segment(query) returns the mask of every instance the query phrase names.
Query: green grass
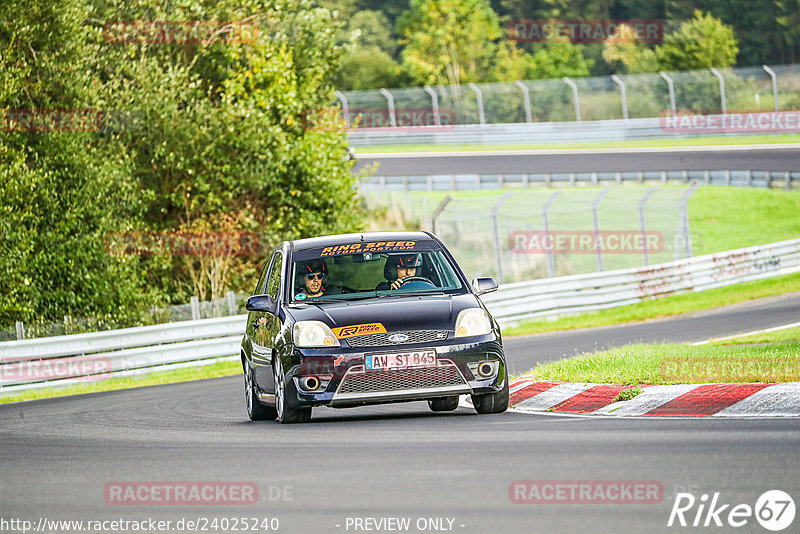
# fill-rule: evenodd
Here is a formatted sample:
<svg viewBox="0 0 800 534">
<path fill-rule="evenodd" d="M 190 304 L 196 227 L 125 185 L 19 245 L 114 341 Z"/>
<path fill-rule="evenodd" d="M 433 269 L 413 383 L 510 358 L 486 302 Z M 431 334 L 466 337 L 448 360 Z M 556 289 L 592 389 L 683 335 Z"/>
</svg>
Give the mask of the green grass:
<svg viewBox="0 0 800 534">
<path fill-rule="evenodd" d="M 800 135 L 794 134 L 776 135 L 738 136 L 732 137 L 718 136 L 666 139 L 653 139 L 629 141 L 613 141 L 589 143 L 570 143 L 499 145 L 399 145 L 372 147 L 356 147 L 356 155 L 376 153 L 431 152 L 493 151 L 504 150 L 538 150 L 571 149 L 631 148 L 646 147 L 679 147 L 739 145 L 760 144 L 783 144 L 800 142 Z"/>
<path fill-rule="evenodd" d="M 634 344 L 601 352 L 582 354 L 577 356 L 538 366 L 525 375 L 535 380 L 547 380 L 634 385 L 652 384 L 713 383 L 751 383 L 800 382 L 800 327 L 739 337 L 732 340 L 720 341 L 698 346 L 682 344 Z"/>
<path fill-rule="evenodd" d="M 748 282 L 702 291 L 669 296 L 605 310 L 563 317 L 554 320 L 536 319 L 522 321 L 519 325 L 502 329 L 504 336 L 524 335 L 544 332 L 620 324 L 670 316 L 693 311 L 709 309 L 754 299 L 783 294 L 800 290 L 800 272 L 787 275 Z"/>
<path fill-rule="evenodd" d="M 61 388 L 55 388 L 37 389 L 0 396 L 0 404 L 39 399 L 125 389 L 221 377 L 241 374 L 241 362 L 237 361 L 220 362 L 200 367 L 195 367 L 166 371 L 157 371 L 149 374 L 126 377 L 112 378 L 95 382 L 88 382 Z"/>
</svg>

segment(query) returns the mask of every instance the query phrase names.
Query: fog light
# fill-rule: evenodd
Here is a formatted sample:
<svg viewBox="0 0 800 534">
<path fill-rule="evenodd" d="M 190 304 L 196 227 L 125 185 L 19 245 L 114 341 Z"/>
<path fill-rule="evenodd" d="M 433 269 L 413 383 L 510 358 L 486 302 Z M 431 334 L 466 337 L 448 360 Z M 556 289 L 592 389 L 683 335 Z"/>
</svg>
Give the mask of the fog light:
<svg viewBox="0 0 800 534">
<path fill-rule="evenodd" d="M 487 361 L 467 363 L 473 375 L 476 379 L 483 380 L 492 378 L 496 376 L 498 372 L 499 362 L 495 360 L 487 360 Z"/>
<path fill-rule="evenodd" d="M 309 376 L 294 377 L 295 383 L 299 391 L 303 393 L 320 393 L 326 390 L 333 375 L 322 375 L 318 376 L 314 375 L 307 375 Z"/>
<path fill-rule="evenodd" d="M 482 377 L 486 378 L 495 375 L 494 365 L 490 362 L 482 362 L 478 367 L 478 374 Z"/>
</svg>

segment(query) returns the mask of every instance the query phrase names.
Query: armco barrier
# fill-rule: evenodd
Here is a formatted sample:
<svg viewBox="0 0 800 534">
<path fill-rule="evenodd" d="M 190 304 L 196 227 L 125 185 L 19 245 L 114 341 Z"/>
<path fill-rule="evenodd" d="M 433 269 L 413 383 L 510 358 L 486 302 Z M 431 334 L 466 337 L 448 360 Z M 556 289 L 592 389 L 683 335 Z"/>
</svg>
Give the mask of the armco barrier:
<svg viewBox="0 0 800 534">
<path fill-rule="evenodd" d="M 27 389 L 67 385 L 80 381 L 193 365 L 203 365 L 226 359 L 237 359 L 246 321 L 245 314 L 227 317 L 83 334 L 0 343 L 0 395 Z M 640 268 L 546 279 L 502 285 L 496 292 L 481 297 L 501 325 L 528 318 L 604 309 L 676 293 L 697 291 L 800 271 L 800 238 L 777 243 L 751 247 Z M 69 369 L 82 371 L 78 375 Z"/>
<path fill-rule="evenodd" d="M 800 271 L 800 239 L 712 254 L 646 267 L 545 279 L 503 285 L 495 292 L 481 298 L 498 321 L 505 325 L 523 319 L 605 309 L 678 293 L 704 290 L 736 283 L 782 275 Z"/>
</svg>

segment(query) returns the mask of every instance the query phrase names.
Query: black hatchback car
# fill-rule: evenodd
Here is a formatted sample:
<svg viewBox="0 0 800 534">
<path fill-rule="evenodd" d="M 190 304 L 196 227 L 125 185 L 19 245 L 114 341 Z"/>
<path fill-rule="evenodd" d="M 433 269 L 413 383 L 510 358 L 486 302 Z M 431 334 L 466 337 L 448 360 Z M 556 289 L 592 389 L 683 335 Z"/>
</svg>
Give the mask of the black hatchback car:
<svg viewBox="0 0 800 534">
<path fill-rule="evenodd" d="M 477 295 L 496 290 L 497 284 L 493 278 L 477 278 L 470 284 L 447 249 L 437 237 L 427 231 L 336 235 L 281 243 L 273 253 L 252 296 L 247 300 L 248 321 L 241 349 L 247 412 L 251 420 L 276 419 L 283 423 L 308 422 L 314 406 L 347 407 L 382 403 L 427 400 L 432 411 L 448 411 L 457 409 L 460 395 L 469 393 L 477 413 L 499 413 L 507 410 L 509 395 L 508 375 L 499 327 Z"/>
</svg>

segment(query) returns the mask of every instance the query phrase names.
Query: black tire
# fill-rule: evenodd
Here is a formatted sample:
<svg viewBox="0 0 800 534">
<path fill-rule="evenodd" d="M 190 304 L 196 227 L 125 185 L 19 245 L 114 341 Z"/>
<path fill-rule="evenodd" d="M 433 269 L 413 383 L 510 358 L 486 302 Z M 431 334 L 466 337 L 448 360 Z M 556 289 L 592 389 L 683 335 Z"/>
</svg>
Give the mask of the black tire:
<svg viewBox="0 0 800 534">
<path fill-rule="evenodd" d="M 282 366 L 276 357 L 274 368 L 275 397 L 276 407 L 276 418 L 279 422 L 284 424 L 297 423 L 305 423 L 311 420 L 312 408 L 295 409 L 288 406 L 286 401 L 287 395 L 287 388 L 284 371 Z"/>
<path fill-rule="evenodd" d="M 430 409 L 435 412 L 439 412 L 452 411 L 458 408 L 459 398 L 458 396 L 453 396 L 451 397 L 432 399 L 428 400 L 428 404 Z"/>
<path fill-rule="evenodd" d="M 243 364 L 245 388 L 245 400 L 247 412 L 250 419 L 254 421 L 263 420 L 274 420 L 277 414 L 275 408 L 265 406 L 260 403 L 252 376 L 252 372 L 247 364 Z"/>
<path fill-rule="evenodd" d="M 493 414 L 505 412 L 508 408 L 509 402 L 509 390 L 508 377 L 506 372 L 503 388 L 499 392 L 477 395 L 471 395 L 473 405 L 477 413 L 482 414 Z"/>
</svg>

